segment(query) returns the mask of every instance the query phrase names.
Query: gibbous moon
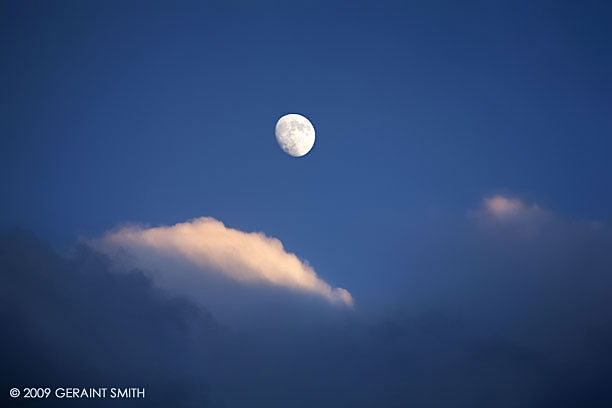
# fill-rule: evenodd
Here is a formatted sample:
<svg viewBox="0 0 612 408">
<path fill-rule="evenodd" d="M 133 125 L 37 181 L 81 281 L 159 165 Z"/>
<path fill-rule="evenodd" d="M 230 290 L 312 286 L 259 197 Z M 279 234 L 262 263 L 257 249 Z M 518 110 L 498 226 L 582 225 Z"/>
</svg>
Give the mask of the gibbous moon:
<svg viewBox="0 0 612 408">
<path fill-rule="evenodd" d="M 313 126 L 309 120 L 303 116 L 298 114 L 287 114 L 279 119 L 276 125 L 275 132 L 277 141 L 284 152 L 294 157 L 300 157 L 306 155 L 313 147 L 315 140 L 315 131 Z"/>
</svg>

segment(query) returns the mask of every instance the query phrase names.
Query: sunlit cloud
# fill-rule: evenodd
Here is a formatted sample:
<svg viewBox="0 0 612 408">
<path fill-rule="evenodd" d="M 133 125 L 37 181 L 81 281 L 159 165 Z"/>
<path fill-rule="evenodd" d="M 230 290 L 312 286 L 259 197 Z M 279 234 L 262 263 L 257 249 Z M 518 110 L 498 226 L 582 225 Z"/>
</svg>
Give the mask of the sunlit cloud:
<svg viewBox="0 0 612 408">
<path fill-rule="evenodd" d="M 281 241 L 259 232 L 246 232 L 227 227 L 221 222 L 211 217 L 204 217 L 173 225 L 149 228 L 138 226 L 125 227 L 108 233 L 95 244 L 106 253 L 119 254 L 138 254 L 141 260 L 152 252 L 157 259 L 162 258 L 189 263 L 204 274 L 212 272 L 248 285 L 265 285 L 322 296 L 331 302 L 351 306 L 355 303 L 347 290 L 340 288 L 334 288 L 318 276 L 313 267 L 292 253 L 286 251 Z"/>
<path fill-rule="evenodd" d="M 486 198 L 484 203 L 485 207 L 490 214 L 496 217 L 503 218 L 514 216 L 525 210 L 526 206 L 522 201 L 516 198 L 509 198 L 498 195 L 488 198 Z"/>
<path fill-rule="evenodd" d="M 487 197 L 483 200 L 483 205 L 479 215 L 485 216 L 498 221 L 518 221 L 543 216 L 545 213 L 540 207 L 535 204 L 529 205 L 519 198 L 504 196 L 500 194 Z"/>
<path fill-rule="evenodd" d="M 468 216 L 477 222 L 477 224 L 489 231 L 496 232 L 500 232 L 512 236 L 526 238 L 533 238 L 540 232 L 543 227 L 552 221 L 553 215 L 536 204 L 526 202 L 520 198 L 513 196 L 498 194 L 484 197 L 479 208 L 468 212 Z"/>
</svg>

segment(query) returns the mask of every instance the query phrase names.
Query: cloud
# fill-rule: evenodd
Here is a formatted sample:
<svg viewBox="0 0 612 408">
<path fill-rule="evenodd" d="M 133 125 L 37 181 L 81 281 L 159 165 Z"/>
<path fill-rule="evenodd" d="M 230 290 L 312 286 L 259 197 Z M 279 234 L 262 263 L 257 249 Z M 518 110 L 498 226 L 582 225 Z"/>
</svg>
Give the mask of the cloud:
<svg viewBox="0 0 612 408">
<path fill-rule="evenodd" d="M 210 372 L 223 365 L 217 357 L 219 348 L 226 343 L 227 331 L 208 311 L 183 298 L 175 297 L 155 287 L 141 271 L 114 274 L 106 257 L 85 246 L 76 248 L 72 257 L 65 258 L 58 254 L 47 244 L 26 233 L 0 233 L 0 320 L 4 329 L 0 341 L 0 363 L 3 368 L 0 379 L 3 388 L 29 386 L 36 383 L 46 387 L 105 387 L 109 385 L 146 387 L 147 406 L 173 406 L 178 407 L 211 406 L 217 397 L 211 395 L 208 379 Z M 85 405 L 97 407 L 108 405 L 106 400 L 91 400 Z M 62 406 L 64 401 L 49 399 L 47 406 Z"/>
<path fill-rule="evenodd" d="M 266 286 L 287 289 L 321 296 L 332 302 L 346 305 L 352 307 L 354 302 L 350 293 L 342 288 L 333 288 L 318 276 L 313 268 L 306 262 L 301 260 L 294 254 L 286 251 L 281 241 L 258 232 L 245 232 L 225 226 L 222 222 L 210 217 L 203 217 L 170 226 L 147 228 L 138 226 L 126 227 L 106 234 L 102 239 L 95 242 L 95 246 L 116 259 L 127 259 L 132 266 L 149 268 L 152 263 L 164 262 L 168 268 L 179 273 L 185 268 L 177 267 L 177 263 L 186 263 L 195 268 L 202 275 L 209 275 L 211 271 L 245 285 Z"/>
<path fill-rule="evenodd" d="M 290 320 L 267 319 L 265 323 L 236 331 L 188 299 L 173 297 L 155 287 L 142 271 L 119 273 L 113 271 L 107 258 L 88 247 L 79 247 L 69 259 L 56 253 L 48 245 L 31 237 L 0 233 L 0 315 L 3 331 L 0 341 L 1 384 L 4 390 L 38 384 L 51 387 L 137 386 L 146 388 L 146 406 L 157 407 L 331 407 L 478 406 L 485 383 L 488 400 L 495 406 L 517 406 L 533 388 L 539 387 L 548 379 L 528 352 L 507 342 L 491 341 L 477 337 L 459 321 L 443 312 L 399 314 L 394 313 L 367 319 L 358 313 L 318 314 Z M 109 406 L 108 400 L 81 401 L 87 406 L 100 407 Z M 45 406 L 65 406 L 64 401 L 50 398 Z M 481 351 L 483 342 L 486 349 L 474 357 L 474 350 Z"/>
<path fill-rule="evenodd" d="M 272 407 L 301 406 L 336 407 L 474 406 L 531 407 L 612 406 L 609 368 L 612 364 L 612 324 L 610 291 L 612 287 L 612 232 L 606 225 L 573 220 L 544 208 L 535 219 L 529 209 L 537 207 L 522 200 L 511 219 L 497 219 L 484 200 L 475 213 L 490 222 L 490 228 L 475 228 L 476 220 L 463 218 L 451 222 L 429 223 L 407 231 L 420 239 L 413 239 L 409 253 L 403 245 L 389 263 L 367 282 L 370 293 L 378 291 L 393 302 L 392 308 L 365 299 L 357 312 L 330 307 L 324 302 L 306 301 L 307 307 L 292 307 L 300 297 L 283 286 L 261 285 L 276 290 L 259 292 L 249 280 L 243 292 L 221 291 L 222 296 L 240 304 L 240 313 L 253 322 L 253 313 L 236 294 L 255 293 L 257 302 L 270 298 L 281 313 L 266 313 L 253 324 L 238 326 L 204 304 L 212 292 L 195 286 L 200 302 L 156 287 L 155 280 L 163 277 L 149 268 L 167 272 L 171 277 L 192 272 L 229 279 L 227 274 L 193 262 L 180 252 L 143 246 L 104 243 L 112 248 L 113 266 L 124 257 L 137 259 L 143 270 L 118 273 L 110 267 L 110 260 L 90 248 L 81 248 L 68 258 L 54 253 L 49 246 L 12 235 L 0 237 L 0 315 L 5 330 L 0 342 L 0 363 L 6 372 L 0 376 L 4 389 L 31 384 L 94 386 L 99 384 L 146 385 L 148 406 Z M 525 219 L 539 226 L 537 240 L 513 239 Z M 380 291 L 376 286 L 394 267 L 398 272 L 392 290 Z M 380 265 L 381 258 L 365 252 L 359 260 L 373 259 Z M 137 227 L 122 230 L 148 231 L 152 228 Z M 374 244 L 388 245 L 379 238 Z M 378 238 L 388 231 L 380 228 Z M 194 263 L 189 270 L 183 262 Z"/>
<path fill-rule="evenodd" d="M 468 217 L 477 221 L 477 224 L 490 232 L 509 234 L 521 239 L 530 239 L 538 236 L 544 226 L 554 220 L 553 214 L 543 209 L 536 204 L 530 204 L 517 197 L 499 194 L 484 197 L 479 208 L 468 211 Z"/>
<path fill-rule="evenodd" d="M 507 197 L 500 195 L 494 195 L 483 200 L 483 208 L 484 214 L 498 221 L 509 221 L 530 218 L 534 218 L 543 215 L 544 213 L 536 204 L 528 205 L 519 198 Z"/>
</svg>

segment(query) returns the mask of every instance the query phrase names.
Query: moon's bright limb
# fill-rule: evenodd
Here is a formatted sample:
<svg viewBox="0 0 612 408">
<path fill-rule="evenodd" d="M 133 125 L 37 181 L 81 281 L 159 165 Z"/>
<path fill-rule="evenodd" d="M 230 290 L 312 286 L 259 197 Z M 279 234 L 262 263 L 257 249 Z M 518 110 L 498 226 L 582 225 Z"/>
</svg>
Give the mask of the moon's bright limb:
<svg viewBox="0 0 612 408">
<path fill-rule="evenodd" d="M 315 140 L 315 131 L 313 126 L 309 120 L 303 116 L 298 114 L 287 114 L 278 120 L 275 131 L 277 141 L 281 148 L 288 154 L 294 157 L 300 157 L 306 155 L 313 147 Z"/>
</svg>

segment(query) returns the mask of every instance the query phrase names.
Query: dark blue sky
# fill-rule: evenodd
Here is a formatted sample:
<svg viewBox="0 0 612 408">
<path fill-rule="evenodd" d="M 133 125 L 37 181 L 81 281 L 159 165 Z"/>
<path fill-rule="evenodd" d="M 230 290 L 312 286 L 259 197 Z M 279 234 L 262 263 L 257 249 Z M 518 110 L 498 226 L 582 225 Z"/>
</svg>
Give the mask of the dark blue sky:
<svg viewBox="0 0 612 408">
<path fill-rule="evenodd" d="M 357 301 L 355 314 L 304 334 L 297 328 L 289 335 L 301 351 L 274 344 L 286 324 L 280 317 L 257 329 L 246 352 L 241 337 L 220 341 L 237 371 L 256 368 L 261 354 L 271 359 L 270 372 L 231 382 L 229 374 L 212 370 L 211 385 L 223 400 L 244 396 L 244 401 L 226 406 L 286 406 L 292 395 L 266 394 L 266 384 L 285 380 L 288 391 L 303 392 L 304 381 L 321 380 L 303 406 L 340 406 L 337 401 L 372 406 L 381 401 L 394 406 L 450 406 L 457 395 L 465 396 L 465 406 L 501 406 L 493 396 L 519 398 L 524 387 L 537 403 L 507 406 L 597 406 L 611 401 L 602 350 L 609 350 L 612 328 L 609 297 L 612 244 L 612 5 L 609 1 L 361 2 L 218 1 L 213 2 L 3 1 L 0 7 L 0 187 L 0 229 L 15 227 L 27 229 L 64 255 L 81 238 L 93 238 L 124 224 L 169 225 L 208 215 L 242 231 L 259 231 L 280 239 L 288 250 L 309 261 L 323 281 L 349 289 Z M 0 237 L 0 265 L 7 270 L 0 295 L 14 329 L 7 345 L 29 344 L 23 338 L 54 339 L 69 356 L 72 345 L 86 350 L 96 340 L 98 327 L 74 337 L 70 329 L 32 334 L 37 321 L 57 320 L 68 326 L 93 324 L 86 313 L 64 318 L 66 298 L 71 310 L 85 310 L 119 329 L 108 334 L 107 345 L 122 341 L 123 329 L 133 323 L 130 307 L 146 310 L 144 324 L 125 331 L 135 344 L 171 330 L 156 321 L 161 313 L 165 324 L 188 321 L 204 331 L 219 316 L 193 318 L 191 303 L 168 307 L 144 278 L 115 278 L 93 248 L 69 261 L 27 238 Z M 287 113 L 303 113 L 315 126 L 317 138 L 313 150 L 304 158 L 290 158 L 277 146 L 273 131 L 278 118 Z M 183 334 L 150 345 L 173 370 L 172 346 L 183 351 Z M 119 293 L 117 310 L 128 310 L 117 322 L 105 309 L 107 294 Z M 444 380 L 458 391 L 426 404 Z M 48 279 L 59 288 L 46 298 L 34 283 Z M 491 399 L 473 400 L 485 382 L 492 382 Z M 204 349 L 196 347 L 179 354 L 189 361 Z M 364 383 L 362 373 L 382 372 L 384 377 Z M 309 369 L 284 377 L 292 364 Z M 407 382 L 424 395 L 404 395 Z M 349 357 L 334 354 L 347 346 Z M 307 312 L 318 322 L 320 310 Z M 22 280 L 22 271 L 37 279 Z M 33 369 L 22 368 L 25 380 Z"/>
<path fill-rule="evenodd" d="M 232 224 L 273 231 L 288 238 L 312 234 L 312 239 L 333 224 L 343 228 L 355 217 L 391 217 L 398 222 L 411 222 L 413 215 L 431 207 L 463 210 L 483 194 L 499 188 L 528 196 L 574 216 L 611 219 L 612 193 L 606 180 L 610 174 L 612 65 L 610 11 L 605 2 L 585 2 L 575 6 L 558 2 L 497 2 L 493 5 L 453 2 L 336 4 L 219 2 L 215 4 L 181 2 L 175 7 L 98 2 L 67 2 L 45 5 L 16 2 L 3 6 L 3 180 L 2 223 L 29 223 L 45 235 L 65 239 L 79 233 L 96 233 L 120 221 L 166 223 L 210 213 Z M 300 161 L 281 155 L 272 137 L 276 118 L 287 112 L 303 112 L 317 126 L 316 150 Z"/>
</svg>

